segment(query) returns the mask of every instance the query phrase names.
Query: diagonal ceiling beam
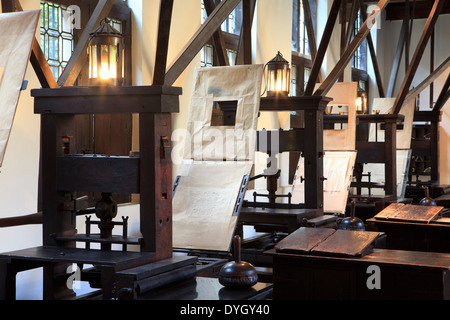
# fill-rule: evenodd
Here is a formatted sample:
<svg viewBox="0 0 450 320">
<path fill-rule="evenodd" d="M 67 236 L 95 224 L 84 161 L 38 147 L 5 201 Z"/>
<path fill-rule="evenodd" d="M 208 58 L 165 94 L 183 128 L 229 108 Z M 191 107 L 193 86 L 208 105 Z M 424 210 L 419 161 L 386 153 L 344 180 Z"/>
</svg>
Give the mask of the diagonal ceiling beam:
<svg viewBox="0 0 450 320">
<path fill-rule="evenodd" d="M 400 62 L 405 44 L 406 26 L 408 22 L 404 20 L 401 28 L 398 42 L 396 52 L 391 70 L 387 91 L 387 97 L 392 97 L 393 95 L 394 90 L 397 77 L 399 69 Z"/>
<path fill-rule="evenodd" d="M 450 68 L 450 56 L 448 56 L 435 70 L 418 85 L 407 94 L 404 103 L 406 103 L 411 99 L 415 97 L 429 85 L 438 77 L 449 68 Z"/>
<path fill-rule="evenodd" d="M 434 26 L 439 16 L 441 10 L 446 0 L 435 0 L 426 23 L 422 34 L 407 71 L 404 80 L 402 84 L 398 95 L 395 101 L 393 106 L 394 114 L 398 114 L 409 91 L 409 89 L 415 74 L 430 36 L 434 29 Z"/>
<path fill-rule="evenodd" d="M 357 48 L 359 47 L 368 34 L 375 23 L 376 19 L 381 13 L 389 2 L 389 0 L 380 0 L 377 5 L 377 9 L 373 10 L 351 42 L 333 69 L 330 73 L 315 92 L 314 91 L 314 96 L 325 96 L 340 76 L 352 57 Z"/>
<path fill-rule="evenodd" d="M 251 40 L 251 27 L 253 23 L 255 8 L 257 0 L 252 0 L 248 3 L 249 0 L 245 0 L 248 2 L 244 6 L 243 2 L 243 8 L 245 11 L 245 13 L 243 12 L 245 23 L 242 24 L 237 53 L 235 65 L 241 65 L 246 64 L 249 60 L 251 65 L 251 44 L 244 44 L 247 38 Z M 247 24 L 250 26 L 248 30 L 246 28 Z"/>
<path fill-rule="evenodd" d="M 165 82 L 166 85 L 173 85 L 173 84 L 205 44 L 213 35 L 223 22 L 239 3 L 242 0 L 222 0 L 220 3 L 208 17 L 199 29 L 189 41 L 166 73 Z"/>
<path fill-rule="evenodd" d="M 71 57 L 58 80 L 58 84 L 60 87 L 67 86 L 73 86 L 83 66 L 87 59 L 87 48 L 91 32 L 100 25 L 101 21 L 106 18 L 114 5 L 115 1 L 113 0 L 99 0 L 95 9 L 81 35 L 77 45 L 74 50 Z"/>
<path fill-rule="evenodd" d="M 334 0 L 325 27 L 317 52 L 316 56 L 313 61 L 312 69 L 311 70 L 309 79 L 305 91 L 305 96 L 310 96 L 313 94 L 314 88 L 318 78 L 323 60 L 331 37 L 341 3 L 341 0 Z"/>
<path fill-rule="evenodd" d="M 213 36 L 214 46 L 217 55 L 218 63 L 221 66 L 227 66 L 229 65 L 229 61 L 227 53 L 224 39 L 223 34 L 221 28 L 218 28 L 214 34 Z M 213 0 L 203 0 L 204 5 L 206 13 L 208 16 L 212 13 L 215 8 L 215 5 Z"/>
<path fill-rule="evenodd" d="M 439 96 L 433 109 L 433 111 L 435 111 L 439 112 L 442 108 L 448 99 L 449 99 L 450 93 L 449 89 L 450 85 L 450 75 L 449 73 Z"/>
<path fill-rule="evenodd" d="M 372 64 L 374 69 L 375 77 L 380 98 L 384 98 L 385 97 L 385 93 L 381 77 L 381 74 L 375 50 L 375 48 L 370 31 L 367 36 L 367 42 L 372 60 Z M 359 0 L 359 8 L 360 8 L 363 19 L 365 21 L 367 20 L 367 16 L 366 7 L 363 2 L 363 0 Z"/>
<path fill-rule="evenodd" d="M 308 42 L 312 60 L 314 60 L 315 57 L 317 53 L 317 47 L 315 39 L 315 33 L 313 25 L 312 18 L 311 9 L 309 4 L 309 0 L 302 0 L 304 9 L 305 20 L 305 24 L 308 38 Z"/>
<path fill-rule="evenodd" d="M 154 71 L 153 80 L 153 85 L 162 85 L 164 84 L 167 61 L 168 48 L 170 31 L 173 9 L 173 0 L 161 0 L 160 6 L 160 10 L 158 32 L 157 46 Z"/>
</svg>

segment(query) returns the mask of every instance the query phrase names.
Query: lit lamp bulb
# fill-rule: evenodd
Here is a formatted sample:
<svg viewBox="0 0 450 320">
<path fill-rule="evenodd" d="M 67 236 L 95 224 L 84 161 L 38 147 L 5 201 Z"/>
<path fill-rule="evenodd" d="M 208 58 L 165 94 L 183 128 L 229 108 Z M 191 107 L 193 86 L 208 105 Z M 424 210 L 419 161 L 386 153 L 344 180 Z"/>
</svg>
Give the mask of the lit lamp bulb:
<svg viewBox="0 0 450 320">
<path fill-rule="evenodd" d="M 363 97 L 357 97 L 356 102 L 356 111 L 358 114 L 362 114 L 363 113 L 362 98 Z"/>
<path fill-rule="evenodd" d="M 357 97 L 356 102 L 356 110 L 357 114 L 366 114 L 367 108 L 367 97 L 365 93 L 362 93 L 360 97 Z"/>
</svg>

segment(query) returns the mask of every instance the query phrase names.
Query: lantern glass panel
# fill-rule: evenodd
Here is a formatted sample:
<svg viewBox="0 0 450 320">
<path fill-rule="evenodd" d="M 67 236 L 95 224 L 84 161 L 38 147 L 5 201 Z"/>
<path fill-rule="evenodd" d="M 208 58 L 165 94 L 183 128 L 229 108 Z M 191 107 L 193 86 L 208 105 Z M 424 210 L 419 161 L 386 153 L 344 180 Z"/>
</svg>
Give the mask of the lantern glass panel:
<svg viewBox="0 0 450 320">
<path fill-rule="evenodd" d="M 122 49 L 122 56 L 121 54 L 122 62 L 121 66 L 122 72 L 122 79 L 126 78 L 125 77 L 125 51 L 126 50 Z"/>
<path fill-rule="evenodd" d="M 98 77 L 97 66 L 97 47 L 98 46 L 94 45 L 90 47 L 90 74 L 90 78 L 96 78 Z"/>
<path fill-rule="evenodd" d="M 275 70 L 269 70 L 269 86 L 268 91 L 275 91 L 275 85 L 276 81 L 275 74 Z"/>
<path fill-rule="evenodd" d="M 110 67 L 109 72 L 110 78 L 115 79 L 117 78 L 117 47 L 113 45 L 110 45 L 110 60 L 109 58 L 110 64 L 109 62 Z"/>
<path fill-rule="evenodd" d="M 101 45 L 101 55 L 100 74 L 100 78 L 103 79 L 108 79 L 110 78 L 109 61 L 109 46 L 107 45 Z"/>
</svg>

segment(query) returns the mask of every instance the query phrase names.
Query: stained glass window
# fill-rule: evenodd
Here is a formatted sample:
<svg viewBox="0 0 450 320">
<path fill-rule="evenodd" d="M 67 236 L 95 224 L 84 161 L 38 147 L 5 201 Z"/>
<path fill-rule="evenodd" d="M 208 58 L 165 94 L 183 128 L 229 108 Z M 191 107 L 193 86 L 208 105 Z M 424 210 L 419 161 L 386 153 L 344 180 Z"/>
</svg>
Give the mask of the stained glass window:
<svg viewBox="0 0 450 320">
<path fill-rule="evenodd" d="M 74 46 L 73 28 L 64 17 L 64 13 L 69 14 L 67 7 L 59 4 L 47 1 L 41 1 L 40 4 L 41 13 L 40 22 L 40 37 L 41 47 L 52 71 L 56 79 L 58 79 L 71 56 Z"/>
</svg>

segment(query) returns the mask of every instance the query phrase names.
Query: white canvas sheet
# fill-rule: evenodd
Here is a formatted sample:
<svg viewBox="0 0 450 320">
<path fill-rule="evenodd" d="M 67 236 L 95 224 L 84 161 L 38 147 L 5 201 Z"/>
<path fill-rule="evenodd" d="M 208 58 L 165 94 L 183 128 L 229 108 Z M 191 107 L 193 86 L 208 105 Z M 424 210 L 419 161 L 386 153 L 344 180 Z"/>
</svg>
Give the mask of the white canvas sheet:
<svg viewBox="0 0 450 320">
<path fill-rule="evenodd" d="M 325 178 L 328 178 L 324 182 L 324 212 L 329 213 L 344 213 L 345 211 L 347 201 L 353 172 L 354 165 L 356 158 L 356 151 L 347 151 L 343 152 L 335 151 L 326 151 L 323 162 L 324 169 L 323 172 Z M 305 181 L 302 182 L 300 177 L 304 177 L 304 158 L 301 156 L 299 162 L 294 180 L 292 191 L 292 203 L 304 203 L 304 195 Z"/>
<path fill-rule="evenodd" d="M 398 198 L 404 197 L 406 187 L 407 175 L 409 169 L 411 150 L 410 152 L 413 121 L 414 115 L 414 100 L 411 100 L 404 104 L 398 113 L 405 116 L 402 129 L 397 130 L 396 134 L 397 160 L 397 194 Z M 384 164 L 366 164 L 364 167 L 364 173 L 371 172 L 373 182 L 385 183 L 384 170 Z M 396 99 L 394 98 L 375 98 L 373 108 L 375 110 L 380 110 L 380 114 L 389 114 L 393 112 L 393 105 Z M 384 141 L 384 131 L 380 129 L 380 124 L 378 124 L 378 129 L 375 134 L 376 124 L 370 124 L 369 141 Z M 383 195 L 385 191 L 377 189 L 372 189 L 372 195 Z"/>
<path fill-rule="evenodd" d="M 357 82 L 339 82 L 334 84 L 326 96 L 333 99 L 328 105 L 328 107 L 333 107 L 332 113 L 339 114 L 340 109 L 345 109 L 347 111 L 348 119 L 345 129 L 327 129 L 323 130 L 324 140 L 324 150 L 337 151 L 355 151 L 356 133 L 356 114 Z M 343 106 L 343 108 L 338 108 L 338 106 Z"/>
<path fill-rule="evenodd" d="M 40 10 L 12 13 L 6 13 L 0 14 L 0 107 L 0 166 L 2 163 L 9 138 L 22 85 L 29 59 L 33 39 L 35 35 L 39 20 Z"/>
<path fill-rule="evenodd" d="M 397 149 L 397 198 L 403 198 L 405 194 L 407 177 L 410 161 L 411 153 L 411 149 Z M 364 172 L 366 175 L 369 171 L 371 174 L 371 182 L 376 182 L 381 184 L 385 184 L 385 172 L 384 174 L 385 165 L 381 163 L 369 163 L 364 165 Z M 385 193 L 383 189 L 373 188 L 371 191 L 371 195 L 384 195 Z"/>
<path fill-rule="evenodd" d="M 263 65 L 246 65 L 244 66 L 198 68 L 195 75 L 188 124 L 187 128 L 190 138 L 186 140 L 183 159 L 208 160 L 229 160 L 233 159 L 246 160 L 254 160 L 256 140 L 256 133 L 260 99 Z M 211 126 L 211 120 L 214 101 L 237 101 L 237 106 L 235 126 Z"/>
<path fill-rule="evenodd" d="M 399 114 L 404 115 L 404 121 L 402 129 L 397 130 L 397 149 L 409 149 L 411 145 L 411 141 L 413 121 L 414 115 L 415 104 L 414 100 L 410 100 L 405 104 L 401 107 Z M 380 110 L 380 114 L 389 114 L 393 112 L 393 105 L 396 99 L 397 98 L 375 98 L 373 104 L 373 110 Z M 384 141 L 384 131 L 380 129 L 380 124 L 378 124 L 378 130 L 375 135 L 375 124 L 371 124 L 369 134 L 369 141 L 376 141 L 377 138 L 379 142 L 380 141 Z"/>
<path fill-rule="evenodd" d="M 243 178 L 251 173 L 252 163 L 247 161 L 184 161 L 180 167 L 180 179 L 173 200 L 173 246 L 177 248 L 201 250 L 228 251 L 231 243 L 238 217 L 233 214 Z"/>
</svg>

